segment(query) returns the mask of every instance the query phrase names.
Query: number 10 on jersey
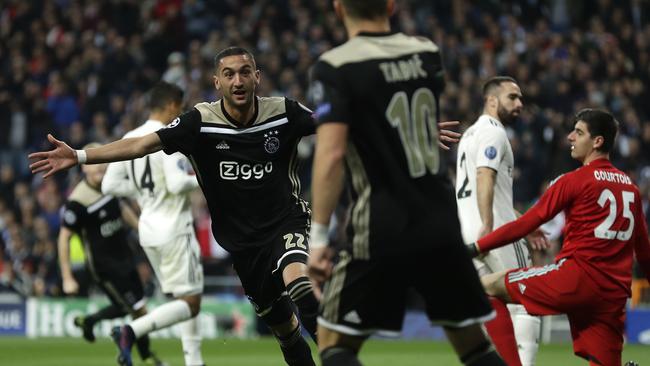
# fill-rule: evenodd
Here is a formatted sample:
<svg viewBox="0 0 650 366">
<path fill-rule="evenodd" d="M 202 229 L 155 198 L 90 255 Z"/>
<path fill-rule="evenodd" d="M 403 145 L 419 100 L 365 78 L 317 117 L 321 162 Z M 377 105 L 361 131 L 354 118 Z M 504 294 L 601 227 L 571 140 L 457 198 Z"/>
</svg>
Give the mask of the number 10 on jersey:
<svg viewBox="0 0 650 366">
<path fill-rule="evenodd" d="M 435 97 L 429 88 L 419 88 L 413 94 L 410 104 L 406 92 L 401 91 L 394 94 L 386 110 L 385 115 L 392 127 L 397 128 L 403 149 L 408 163 L 409 173 L 412 178 L 420 177 L 426 174 L 427 170 L 432 174 L 436 174 L 439 169 L 438 132 L 436 117 L 436 104 Z"/>
</svg>

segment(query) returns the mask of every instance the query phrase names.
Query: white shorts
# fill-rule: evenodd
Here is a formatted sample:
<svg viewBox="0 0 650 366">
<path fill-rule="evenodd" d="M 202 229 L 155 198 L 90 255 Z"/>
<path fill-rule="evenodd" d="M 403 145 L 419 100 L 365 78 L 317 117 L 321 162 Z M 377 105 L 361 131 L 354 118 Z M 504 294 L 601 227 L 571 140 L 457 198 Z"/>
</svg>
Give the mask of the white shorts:
<svg viewBox="0 0 650 366">
<path fill-rule="evenodd" d="M 188 295 L 199 294 L 203 292 L 203 270 L 200 258 L 200 250 L 198 242 L 194 234 L 185 234 L 176 237 L 174 240 L 159 246 L 148 246 L 143 248 L 160 283 L 163 293 L 171 294 L 175 297 L 179 297 Z"/>
<path fill-rule="evenodd" d="M 518 242 L 496 249 L 492 250 L 485 255 L 474 259 L 474 265 L 480 277 L 492 273 L 494 273 L 509 269 L 514 269 L 528 267 L 532 265 L 529 251 L 524 240 L 519 240 Z"/>
</svg>

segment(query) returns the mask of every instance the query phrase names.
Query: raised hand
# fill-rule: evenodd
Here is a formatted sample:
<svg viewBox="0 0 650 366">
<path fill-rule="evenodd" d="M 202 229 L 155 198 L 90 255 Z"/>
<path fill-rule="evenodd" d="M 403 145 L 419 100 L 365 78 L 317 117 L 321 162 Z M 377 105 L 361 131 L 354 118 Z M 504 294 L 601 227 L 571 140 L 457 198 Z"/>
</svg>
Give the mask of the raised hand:
<svg viewBox="0 0 650 366">
<path fill-rule="evenodd" d="M 550 248 L 550 243 L 547 238 L 545 234 L 542 230 L 538 228 L 526 236 L 526 239 L 531 249 L 538 250 L 545 250 Z"/>
<path fill-rule="evenodd" d="M 79 286 L 77 281 L 73 278 L 69 277 L 63 279 L 63 291 L 64 293 L 69 295 L 73 294 L 77 294 L 79 290 Z"/>
<path fill-rule="evenodd" d="M 459 121 L 446 121 L 438 123 L 439 131 L 439 139 L 438 144 L 441 149 L 446 150 L 450 150 L 450 147 L 445 144 L 453 144 L 458 143 L 461 136 L 461 134 L 457 132 L 449 130 L 445 128 L 457 127 L 460 123 Z"/>
<path fill-rule="evenodd" d="M 330 247 L 324 246 L 326 247 L 310 248 L 310 254 L 307 265 L 308 265 L 308 271 L 310 278 L 318 284 L 322 283 L 330 277 L 333 265 L 332 261 L 333 253 L 332 249 Z"/>
<path fill-rule="evenodd" d="M 47 138 L 55 147 L 55 149 L 49 151 L 37 152 L 30 154 L 27 158 L 36 160 L 30 165 L 31 172 L 34 174 L 41 172 L 45 172 L 43 178 L 47 178 L 59 171 L 67 169 L 77 164 L 77 157 L 74 150 L 64 142 L 56 139 L 50 134 L 48 134 Z"/>
</svg>

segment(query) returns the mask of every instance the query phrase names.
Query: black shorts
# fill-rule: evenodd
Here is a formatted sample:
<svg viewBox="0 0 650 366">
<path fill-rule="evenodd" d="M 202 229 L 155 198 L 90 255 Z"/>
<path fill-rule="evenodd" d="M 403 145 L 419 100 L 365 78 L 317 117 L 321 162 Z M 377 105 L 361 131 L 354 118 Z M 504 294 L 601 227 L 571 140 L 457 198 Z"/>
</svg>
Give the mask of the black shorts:
<svg viewBox="0 0 650 366">
<path fill-rule="evenodd" d="M 285 286 L 282 276 L 282 272 L 287 265 L 297 262 L 306 264 L 308 257 L 308 236 L 307 221 L 300 220 L 284 225 L 284 229 L 276 233 L 271 245 L 231 253 L 234 268 L 238 274 L 247 297 L 253 305 L 258 315 L 267 313 L 275 300 L 279 299 L 285 291 Z"/>
<path fill-rule="evenodd" d="M 489 320 L 493 316 L 493 312 L 473 264 L 461 243 L 421 251 L 367 260 L 354 259 L 345 251 L 340 253 L 340 259 L 334 268 L 333 275 L 324 288 L 319 320 L 320 325 L 343 334 L 359 336 L 369 335 L 376 332 L 386 335 L 398 335 L 401 329 L 405 311 L 405 301 L 408 288 L 413 288 L 425 299 L 427 315 L 433 324 L 452 327 L 461 327 Z"/>
<path fill-rule="evenodd" d="M 98 269 L 96 276 L 97 283 L 109 298 L 112 304 L 122 309 L 129 314 L 142 308 L 145 304 L 144 295 L 144 291 L 141 279 L 134 264 L 127 266 L 111 266 Z"/>
</svg>

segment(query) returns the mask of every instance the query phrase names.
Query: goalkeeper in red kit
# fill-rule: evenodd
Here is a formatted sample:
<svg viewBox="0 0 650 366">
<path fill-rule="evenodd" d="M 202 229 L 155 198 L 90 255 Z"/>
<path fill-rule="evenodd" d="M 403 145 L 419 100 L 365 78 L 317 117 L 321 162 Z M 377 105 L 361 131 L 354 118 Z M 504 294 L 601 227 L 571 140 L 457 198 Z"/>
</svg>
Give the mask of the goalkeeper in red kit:
<svg viewBox="0 0 650 366">
<path fill-rule="evenodd" d="M 558 177 L 534 206 L 518 219 L 503 226 L 467 246 L 474 256 L 513 242 L 531 232 L 563 210 L 566 216 L 563 246 L 554 263 L 546 266 L 509 270 L 487 275 L 481 279 L 487 292 L 508 302 L 522 304 L 530 315 L 568 314 L 575 354 L 590 361 L 590 365 L 621 365 L 626 300 L 630 295 L 633 254 L 650 280 L 650 243 L 638 188 L 627 175 L 613 166 L 609 158 L 618 129 L 618 123 L 609 112 L 586 108 L 576 114 L 574 128 L 568 137 L 571 147 L 571 156 L 582 163 L 582 167 Z"/>
</svg>

